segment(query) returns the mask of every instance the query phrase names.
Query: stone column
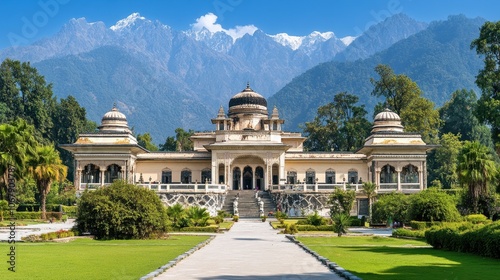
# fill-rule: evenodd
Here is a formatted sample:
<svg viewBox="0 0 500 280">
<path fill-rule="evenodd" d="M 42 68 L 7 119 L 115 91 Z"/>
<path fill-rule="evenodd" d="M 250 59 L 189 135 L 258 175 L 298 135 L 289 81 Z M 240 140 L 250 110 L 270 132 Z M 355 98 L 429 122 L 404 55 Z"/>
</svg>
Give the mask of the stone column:
<svg viewBox="0 0 500 280">
<path fill-rule="evenodd" d="M 105 168 L 100 167 L 100 186 L 103 186 L 105 181 Z"/>
<path fill-rule="evenodd" d="M 400 176 L 401 172 L 401 170 L 399 167 L 396 169 L 397 175 L 397 190 L 400 192 L 402 189 L 401 184 L 401 180 Z"/>
</svg>

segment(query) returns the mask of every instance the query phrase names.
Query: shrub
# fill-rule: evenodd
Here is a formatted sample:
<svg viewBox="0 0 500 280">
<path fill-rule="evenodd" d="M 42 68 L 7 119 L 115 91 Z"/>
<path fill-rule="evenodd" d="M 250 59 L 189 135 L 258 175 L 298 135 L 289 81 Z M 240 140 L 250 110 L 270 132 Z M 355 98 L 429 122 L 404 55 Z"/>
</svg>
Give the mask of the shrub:
<svg viewBox="0 0 500 280">
<path fill-rule="evenodd" d="M 298 231 L 297 225 L 295 224 L 286 224 L 284 231 L 285 234 L 296 234 Z"/>
<path fill-rule="evenodd" d="M 317 226 L 311 225 L 298 225 L 296 226 L 298 231 L 333 231 L 333 225 L 321 225 Z"/>
<path fill-rule="evenodd" d="M 77 229 L 81 232 L 89 232 L 94 235 L 96 239 L 137 239 L 148 238 L 160 232 L 164 232 L 167 227 L 167 222 L 166 209 L 157 195 L 152 191 L 121 181 L 116 181 L 109 186 L 93 191 L 87 191 L 83 193 L 78 206 L 76 225 Z"/>
<path fill-rule="evenodd" d="M 233 215 L 233 220 L 234 222 L 238 222 L 239 218 L 239 216 L 237 215 Z"/>
<path fill-rule="evenodd" d="M 168 207 L 167 207 L 166 211 L 168 219 L 170 223 L 171 224 L 169 225 L 175 229 L 179 229 L 183 227 L 186 227 L 190 225 L 190 222 L 187 216 L 187 214 L 185 210 L 181 204 L 177 203 L 173 205 Z"/>
<path fill-rule="evenodd" d="M 319 215 L 317 211 L 315 211 L 314 214 L 308 215 L 306 218 L 306 222 L 307 220 L 308 224 L 315 226 L 325 225 L 327 223 L 326 219 Z"/>
<path fill-rule="evenodd" d="M 64 206 L 63 204 L 62 209 L 63 213 L 67 215 L 68 215 L 69 218 L 75 218 L 77 214 L 77 206 Z"/>
<path fill-rule="evenodd" d="M 218 215 L 218 216 L 213 217 L 214 222 L 217 224 L 219 224 L 223 222 L 224 221 L 224 217 Z"/>
<path fill-rule="evenodd" d="M 219 227 L 209 226 L 207 227 L 185 227 L 180 229 L 180 231 L 185 232 L 204 232 L 217 233 L 219 229 L 217 228 Z"/>
<path fill-rule="evenodd" d="M 410 224 L 411 228 L 415 230 L 424 230 L 429 228 L 433 226 L 440 226 L 444 223 L 442 222 L 434 222 L 416 221 L 411 221 Z"/>
<path fill-rule="evenodd" d="M 474 224 L 484 223 L 488 223 L 489 220 L 488 219 L 485 215 L 481 214 L 470 214 L 472 215 L 467 215 L 465 218 L 465 220 Z"/>
<path fill-rule="evenodd" d="M 408 212 L 408 219 L 420 221 L 460 221 L 460 215 L 455 205 L 454 199 L 450 196 L 433 188 L 430 188 L 411 196 Z"/>
<path fill-rule="evenodd" d="M 425 230 L 412 230 L 401 228 L 400 228 L 393 230 L 392 235 L 392 236 L 397 237 L 401 237 L 420 238 L 425 238 Z"/>
<path fill-rule="evenodd" d="M 210 215 L 206 209 L 198 206 L 193 206 L 187 209 L 187 217 L 189 218 L 190 222 L 191 225 L 196 226 L 203 227 L 207 225 L 208 224 L 208 220 L 210 217 Z"/>
<path fill-rule="evenodd" d="M 363 220 L 358 218 L 355 216 L 351 216 L 350 219 L 349 225 L 352 226 L 364 226 L 364 224 Z"/>
<path fill-rule="evenodd" d="M 286 219 L 288 216 L 283 212 L 279 211 L 278 210 L 275 214 L 276 219 L 280 220 L 281 219 Z"/>
<path fill-rule="evenodd" d="M 350 224 L 350 217 L 348 214 L 342 213 L 340 213 L 335 215 L 332 217 L 333 223 L 334 221 L 333 229 L 338 235 L 340 238 L 343 234 L 347 233 L 347 229 Z"/>
<path fill-rule="evenodd" d="M 392 220 L 399 221 L 406 223 L 408 221 L 407 217 L 407 213 L 409 205 L 409 197 L 401 193 L 394 192 L 389 194 L 379 195 L 377 201 L 373 205 L 373 214 L 372 223 L 385 223 L 391 218 Z"/>
</svg>

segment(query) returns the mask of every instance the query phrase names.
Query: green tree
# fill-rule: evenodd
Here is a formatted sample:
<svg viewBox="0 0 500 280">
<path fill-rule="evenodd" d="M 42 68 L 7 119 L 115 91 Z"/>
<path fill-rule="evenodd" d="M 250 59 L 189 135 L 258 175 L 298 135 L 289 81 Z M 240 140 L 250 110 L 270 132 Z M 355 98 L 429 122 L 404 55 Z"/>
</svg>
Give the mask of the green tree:
<svg viewBox="0 0 500 280">
<path fill-rule="evenodd" d="M 153 143 L 152 136 L 148 133 L 144 133 L 146 134 L 138 134 L 137 138 L 138 142 L 139 145 L 150 151 L 158 151 L 158 147 Z"/>
<path fill-rule="evenodd" d="M 41 218 L 46 220 L 46 197 L 50 190 L 51 184 L 55 181 L 61 181 L 67 176 L 67 167 L 63 165 L 58 153 L 53 146 L 40 146 L 36 148 L 36 155 L 29 161 L 29 171 L 36 183 L 40 197 L 41 212 L 42 210 Z"/>
<path fill-rule="evenodd" d="M 177 147 L 177 142 L 175 139 L 175 137 L 169 136 L 166 139 L 164 144 L 160 144 L 159 146 L 159 150 L 162 151 L 176 151 Z"/>
<path fill-rule="evenodd" d="M 37 143 L 34 137 L 34 130 L 33 126 L 28 124 L 24 119 L 16 119 L 10 123 L 0 124 L 0 174 L 2 174 L 2 178 L 0 196 L 1 200 L 7 192 L 8 172 L 9 166 L 14 167 L 14 176 L 18 179 L 22 178 L 26 171 L 26 163 L 28 162 L 29 158 L 35 156 L 35 149 Z"/>
<path fill-rule="evenodd" d="M 349 151 L 353 151 L 362 146 L 366 137 L 369 133 L 371 125 L 366 118 L 367 113 L 363 105 L 359 106 L 354 105 L 358 102 L 358 97 L 344 92 L 334 95 L 334 101 L 318 108 L 317 115 L 312 122 L 306 122 L 304 130 L 307 136 L 305 144 L 306 149 L 313 151 L 330 151 L 334 150 Z"/>
<path fill-rule="evenodd" d="M 77 229 L 81 232 L 89 232 L 94 235 L 97 239 L 140 239 L 149 238 L 165 232 L 167 224 L 166 209 L 158 196 L 155 192 L 121 181 L 115 181 L 109 186 L 93 191 L 85 191 L 81 197 L 78 206 L 76 225 Z"/>
<path fill-rule="evenodd" d="M 460 220 L 460 214 L 456 207 L 456 202 L 452 197 L 445 193 L 434 188 L 430 188 L 413 195 L 410 198 L 410 203 L 408 213 L 408 220 L 425 221 L 446 221 L 451 222 Z"/>
<path fill-rule="evenodd" d="M 356 196 L 355 191 L 346 191 L 341 189 L 337 189 L 329 196 L 330 216 L 334 224 L 334 232 L 338 233 L 339 238 L 343 234 L 347 232 L 347 228 L 350 224 L 350 212 L 353 206 Z"/>
<path fill-rule="evenodd" d="M 390 67 L 386 65 L 379 65 L 374 69 L 380 76 L 380 80 L 370 79 L 374 87 L 372 95 L 385 98 L 385 106 L 392 110 L 400 116 L 406 132 L 416 132 L 421 134 L 424 141 L 428 143 L 436 143 L 441 122 L 438 111 L 434 109 L 434 104 L 426 98 L 422 97 L 422 93 L 417 84 L 405 75 L 400 74 L 396 75 Z M 379 103 L 375 109 L 379 111 L 382 107 Z"/>
<path fill-rule="evenodd" d="M 471 48 L 476 50 L 477 54 L 484 55 L 484 68 L 480 70 L 476 78 L 476 83 L 483 92 L 478 102 L 476 113 L 480 121 L 491 125 L 492 135 L 495 143 L 500 142 L 500 54 L 500 21 L 496 22 L 485 22 L 480 30 L 479 37 L 472 41 Z"/>
<path fill-rule="evenodd" d="M 170 221 L 173 228 L 178 229 L 185 227 L 189 225 L 189 219 L 187 218 L 187 214 L 185 210 L 181 204 L 177 203 L 173 205 L 168 207 L 167 208 L 166 213 Z"/>
<path fill-rule="evenodd" d="M 397 221 L 408 222 L 407 216 L 407 212 L 409 207 L 409 196 L 405 195 L 401 193 L 394 192 L 387 194 L 379 195 L 377 201 L 373 205 L 373 216 L 372 221 L 379 222 L 385 222 L 391 219 Z"/>
<path fill-rule="evenodd" d="M 194 133 L 194 131 L 190 129 L 189 131 L 185 131 L 185 130 L 181 128 L 177 128 L 175 131 L 176 135 L 177 145 L 177 151 L 192 151 L 193 149 L 193 143 L 190 138 Z"/>
<path fill-rule="evenodd" d="M 489 185 L 496 177 L 498 173 L 498 169 L 488 148 L 476 141 L 466 141 L 461 150 L 458 157 L 458 164 L 457 168 L 459 183 L 467 189 L 466 200 L 466 206 L 468 204 L 472 213 L 481 213 L 484 209 L 480 209 L 480 200 L 487 200 L 491 195 L 489 191 Z M 489 213 L 483 213 L 483 214 L 489 216 Z"/>
<path fill-rule="evenodd" d="M 53 125 L 52 116 L 56 102 L 52 92 L 52 85 L 46 83 L 44 77 L 39 74 L 36 68 L 31 67 L 30 62 L 23 62 L 5 59 L 0 66 L 0 101 L 7 105 L 10 110 L 8 116 L 10 121 L 19 116 L 35 126 L 35 136 L 39 142 L 48 142 L 43 139 L 54 140 L 51 133 Z"/>
<path fill-rule="evenodd" d="M 457 174 L 458 157 L 463 143 L 460 140 L 460 135 L 456 135 L 452 133 L 446 133 L 441 136 L 440 141 L 440 146 L 432 153 L 430 166 L 432 166 L 429 172 L 429 179 L 432 181 L 438 179 L 444 189 L 454 188 L 458 186 L 458 172 Z"/>
<path fill-rule="evenodd" d="M 369 212 L 369 217 L 368 221 L 371 222 L 372 216 L 372 205 L 373 199 L 377 194 L 376 190 L 377 192 L 378 187 L 375 183 L 371 182 L 363 182 L 362 188 L 364 193 L 366 194 L 368 200 Z"/>
</svg>

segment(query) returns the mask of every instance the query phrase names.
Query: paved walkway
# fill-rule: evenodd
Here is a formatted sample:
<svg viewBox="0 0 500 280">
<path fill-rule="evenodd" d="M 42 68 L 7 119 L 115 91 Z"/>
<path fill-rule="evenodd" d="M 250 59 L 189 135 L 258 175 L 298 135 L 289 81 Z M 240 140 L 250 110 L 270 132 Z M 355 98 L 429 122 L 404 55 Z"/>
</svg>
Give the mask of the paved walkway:
<svg viewBox="0 0 500 280">
<path fill-rule="evenodd" d="M 16 231 L 15 240 L 21 240 L 21 237 L 24 237 L 33 234 L 39 235 L 43 233 L 54 232 L 60 230 L 66 230 L 71 229 L 74 225 L 74 219 L 70 219 L 65 223 L 61 222 L 51 223 L 46 223 L 24 226 L 16 226 Z M 0 229 L 0 241 L 4 241 L 8 240 L 10 233 L 10 229 L 6 227 Z"/>
<path fill-rule="evenodd" d="M 307 279 L 344 279 L 331 271 L 312 256 L 290 241 L 282 234 L 278 234 L 268 223 L 255 219 L 240 219 L 229 232 L 219 235 L 206 246 L 191 255 L 163 273 L 154 279 L 183 279 L 224 280 L 235 279 L 239 280 L 252 279 L 276 280 Z"/>
</svg>

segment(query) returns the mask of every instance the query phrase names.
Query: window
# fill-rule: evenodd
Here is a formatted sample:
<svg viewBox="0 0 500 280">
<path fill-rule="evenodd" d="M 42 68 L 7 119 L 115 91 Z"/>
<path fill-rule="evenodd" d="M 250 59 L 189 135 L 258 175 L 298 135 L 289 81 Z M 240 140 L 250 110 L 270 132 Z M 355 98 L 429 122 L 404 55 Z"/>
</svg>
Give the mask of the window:
<svg viewBox="0 0 500 280">
<path fill-rule="evenodd" d="M 181 173 L 181 183 L 191 183 L 191 170 L 187 169 L 184 169 Z"/>
<path fill-rule="evenodd" d="M 211 182 L 211 169 L 207 168 L 206 168 L 201 171 L 201 183 L 205 184 L 203 183 L 207 182 Z"/>
<path fill-rule="evenodd" d="M 315 171 L 311 169 L 310 169 L 306 171 L 306 183 L 309 184 L 314 184 L 315 182 L 316 177 L 315 175 Z"/>
<path fill-rule="evenodd" d="M 121 179 L 121 167 L 115 164 L 113 164 L 108 166 L 105 172 L 105 183 L 112 183 L 114 180 Z"/>
<path fill-rule="evenodd" d="M 99 167 L 93 164 L 89 164 L 85 166 L 84 170 L 82 170 L 81 177 L 81 183 L 99 183 L 100 181 L 100 172 Z"/>
<path fill-rule="evenodd" d="M 394 167 L 388 164 L 384 166 L 383 166 L 381 170 L 380 179 L 380 183 L 397 183 L 397 175 Z"/>
<path fill-rule="evenodd" d="M 278 130 L 277 122 L 273 122 L 273 127 L 272 125 L 273 129 L 271 129 L 275 131 Z"/>
<path fill-rule="evenodd" d="M 224 122 L 219 122 L 219 130 L 224 130 Z"/>
<path fill-rule="evenodd" d="M 167 169 L 162 171 L 161 183 L 163 184 L 167 184 L 172 183 L 172 171 L 169 169 Z"/>
<path fill-rule="evenodd" d="M 325 178 L 326 178 L 325 182 L 328 184 L 335 184 L 336 182 L 336 174 L 334 170 L 332 169 L 328 169 L 325 174 Z"/>
<path fill-rule="evenodd" d="M 357 184 L 358 180 L 358 172 L 355 170 L 352 170 L 348 171 L 348 183 L 351 184 Z"/>
<path fill-rule="evenodd" d="M 297 182 L 297 172 L 295 171 L 288 171 L 287 174 L 287 183 L 290 184 L 296 184 Z"/>
<path fill-rule="evenodd" d="M 401 179 L 401 183 L 419 183 L 419 177 L 418 168 L 415 166 L 410 164 L 404 167 L 403 168 L 401 174 L 400 173 Z"/>
</svg>

